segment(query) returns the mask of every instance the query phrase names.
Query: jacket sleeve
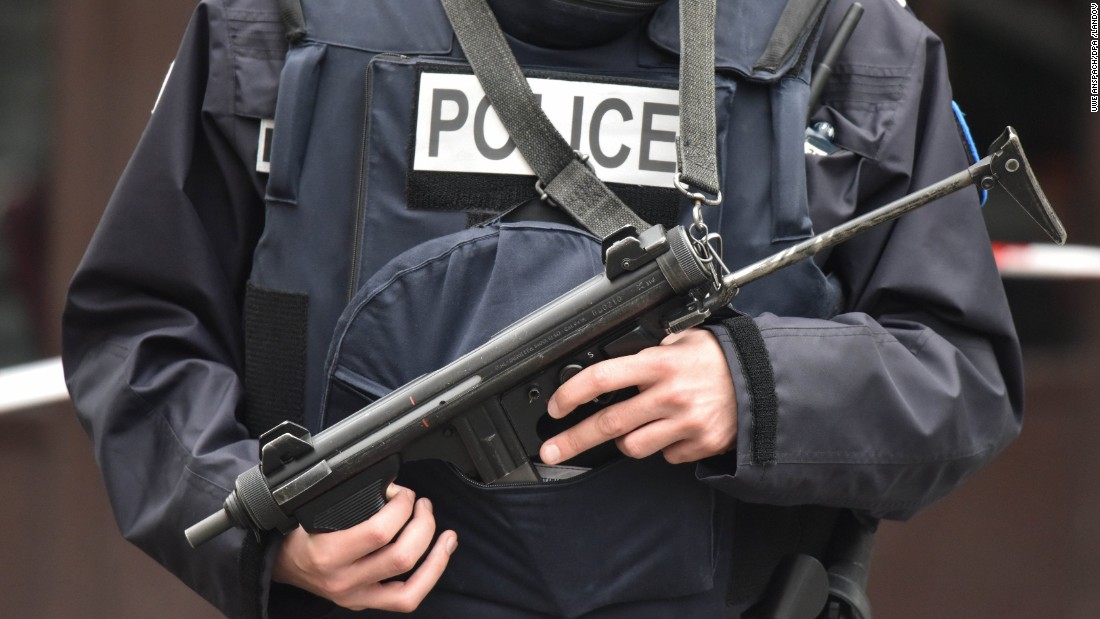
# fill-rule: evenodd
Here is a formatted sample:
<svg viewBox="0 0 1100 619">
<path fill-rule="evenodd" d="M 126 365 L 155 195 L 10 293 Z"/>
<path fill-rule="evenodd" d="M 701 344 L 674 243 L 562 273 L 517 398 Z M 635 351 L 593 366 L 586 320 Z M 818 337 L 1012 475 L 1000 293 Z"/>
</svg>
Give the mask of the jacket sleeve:
<svg viewBox="0 0 1100 619">
<path fill-rule="evenodd" d="M 268 579 L 248 572 L 261 569 L 263 550 L 235 529 L 196 549 L 190 549 L 182 530 L 221 507 L 238 474 L 256 462 L 256 444 L 235 416 L 242 397 L 242 293 L 250 269 L 251 253 L 264 221 L 261 186 L 244 151 L 255 152 L 259 120 L 233 116 L 234 77 L 223 11 L 216 3 L 203 3 L 196 11 L 147 128 L 120 181 L 71 284 L 63 319 L 63 358 L 68 386 L 80 420 L 91 438 L 121 533 L 229 616 L 255 616 Z"/>
<path fill-rule="evenodd" d="M 963 190 L 817 256 L 824 271 L 839 282 L 846 298 L 842 312 L 828 321 L 767 315 L 736 318 L 713 330 L 726 348 L 738 397 L 739 435 L 735 451 L 699 464 L 699 477 L 742 500 L 775 505 L 816 504 L 857 509 L 878 517 L 907 518 L 948 492 L 1002 450 L 1019 433 L 1022 411 L 1021 361 L 1015 333 L 975 190 Z M 814 228 L 820 231 L 956 173 L 969 164 L 953 113 L 944 57 L 939 39 L 891 2 L 873 2 L 840 63 L 815 119 L 833 123 L 840 152 L 806 158 Z M 845 7 L 833 7 L 834 20 Z"/>
</svg>

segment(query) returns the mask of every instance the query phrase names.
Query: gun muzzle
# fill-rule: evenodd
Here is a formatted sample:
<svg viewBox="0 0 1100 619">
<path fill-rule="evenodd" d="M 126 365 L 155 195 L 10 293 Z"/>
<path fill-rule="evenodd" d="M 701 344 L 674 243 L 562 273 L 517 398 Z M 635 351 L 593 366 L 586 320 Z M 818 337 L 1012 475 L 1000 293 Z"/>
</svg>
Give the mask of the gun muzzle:
<svg viewBox="0 0 1100 619">
<path fill-rule="evenodd" d="M 226 509 L 221 509 L 188 528 L 184 532 L 187 539 L 192 548 L 196 548 L 224 532 L 234 527 L 234 522 Z"/>
</svg>

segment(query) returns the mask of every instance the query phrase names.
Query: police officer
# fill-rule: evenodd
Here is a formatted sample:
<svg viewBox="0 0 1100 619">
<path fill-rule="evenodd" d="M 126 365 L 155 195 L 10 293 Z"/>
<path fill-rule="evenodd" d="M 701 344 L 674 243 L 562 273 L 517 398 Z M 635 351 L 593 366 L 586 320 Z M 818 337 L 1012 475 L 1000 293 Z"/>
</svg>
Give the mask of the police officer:
<svg viewBox="0 0 1100 619">
<path fill-rule="evenodd" d="M 560 485 L 485 489 L 432 462 L 405 467 L 382 512 L 347 531 L 253 538 L 235 530 L 198 549 L 188 548 L 182 529 L 218 508 L 239 472 L 255 464 L 257 435 L 281 419 L 295 419 L 316 431 L 338 419 L 338 398 L 347 391 L 364 403 L 463 352 L 514 319 L 599 270 L 598 240 L 564 222 L 517 223 L 497 216 L 532 197 L 531 176 L 491 113 L 436 0 L 381 1 L 363 6 L 331 1 L 202 0 L 148 126 L 73 281 L 64 318 L 64 361 L 72 398 L 93 441 L 122 533 L 229 616 L 338 616 L 398 611 L 426 617 L 736 617 L 759 599 L 781 558 L 796 552 L 824 558 L 838 514 L 849 509 L 866 518 L 906 518 L 943 495 L 998 453 L 1020 430 L 1021 388 L 1018 346 L 974 192 L 962 192 L 744 289 L 735 304 L 744 315 L 666 339 L 661 346 L 589 366 L 563 385 L 547 404 L 556 419 L 607 391 L 636 386 L 640 393 L 548 438 L 538 455 L 551 468 L 612 444 L 621 454 Z M 742 265 L 962 169 L 968 162 L 955 119 L 940 41 L 895 0 L 872 0 L 813 117 L 836 128 L 833 149 L 803 154 L 808 76 L 818 35 L 834 31 L 848 1 L 832 2 L 819 20 L 818 3 L 794 0 L 789 23 L 782 2 L 719 2 L 716 77 L 724 206 L 707 212 L 708 224 L 724 236 L 726 263 Z M 684 204 L 671 186 L 678 37 L 676 2 L 541 1 L 490 2 L 518 59 L 565 139 L 591 155 L 596 172 L 648 221 L 684 222 Z M 371 350 L 347 362 L 338 343 L 353 328 L 369 333 Z M 419 286 L 407 278 L 453 257 L 457 234 L 472 252 Z M 340 315 L 357 304 L 369 310 L 363 325 L 345 324 Z M 480 296 L 482 282 L 498 275 L 510 284 Z M 280 18 L 287 5 L 303 8 L 301 18 Z"/>
</svg>

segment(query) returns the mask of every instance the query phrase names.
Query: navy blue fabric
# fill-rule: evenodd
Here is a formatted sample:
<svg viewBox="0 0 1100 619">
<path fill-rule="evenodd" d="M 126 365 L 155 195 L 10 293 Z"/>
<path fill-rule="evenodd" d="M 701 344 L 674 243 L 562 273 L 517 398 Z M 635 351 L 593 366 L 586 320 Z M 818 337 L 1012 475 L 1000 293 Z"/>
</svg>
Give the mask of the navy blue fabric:
<svg viewBox="0 0 1100 619">
<path fill-rule="evenodd" d="M 789 75 L 803 57 L 800 53 L 794 53 L 774 70 L 764 70 L 755 66 L 767 48 L 774 29 L 787 5 L 786 2 L 734 2 L 719 2 L 717 6 L 715 36 L 716 68 L 721 71 L 732 71 L 759 82 L 773 82 Z M 679 0 L 669 0 L 658 9 L 649 25 L 649 34 L 655 44 L 670 54 L 678 55 L 680 50 L 679 11 Z M 802 33 L 795 50 L 801 51 L 814 32 L 808 29 Z"/>
<path fill-rule="evenodd" d="M 529 223 L 494 224 L 481 228 L 473 228 L 425 242 L 391 260 L 364 285 L 348 305 L 337 324 L 325 373 L 331 382 L 335 374 L 378 397 L 426 373 L 432 372 L 480 345 L 502 329 L 602 271 L 599 239 L 574 227 L 557 224 Z M 338 419 L 326 417 L 323 425 L 330 425 Z"/>
<path fill-rule="evenodd" d="M 363 10 L 362 0 L 326 0 L 322 2 L 306 0 L 302 3 L 308 37 L 313 41 L 377 53 L 416 54 L 446 54 L 452 47 L 453 33 L 441 5 L 437 0 L 371 0 L 369 10 Z M 416 16 L 413 21 L 408 16 Z"/>
<path fill-rule="evenodd" d="M 467 552 L 456 554 L 438 587 L 442 594 L 479 600 L 484 604 L 559 617 L 579 617 L 597 609 L 618 605 L 695 597 L 691 604 L 724 607 L 723 587 L 714 592 L 714 572 L 717 555 L 713 490 L 694 481 L 694 466 L 671 467 L 658 456 L 640 462 L 622 458 L 573 480 L 548 484 L 483 488 L 462 479 L 452 470 L 434 461 L 409 465 L 400 480 L 415 490 L 431 495 L 441 526 L 456 530 Z M 436 616 L 429 608 L 419 616 Z M 605 550 L 593 554 L 594 544 Z"/>
</svg>

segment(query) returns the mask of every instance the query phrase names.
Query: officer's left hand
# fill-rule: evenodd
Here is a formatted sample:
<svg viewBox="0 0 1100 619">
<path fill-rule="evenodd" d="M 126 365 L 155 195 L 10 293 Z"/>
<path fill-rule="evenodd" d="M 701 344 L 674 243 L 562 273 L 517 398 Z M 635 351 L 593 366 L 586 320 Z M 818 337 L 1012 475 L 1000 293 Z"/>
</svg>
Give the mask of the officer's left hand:
<svg viewBox="0 0 1100 619">
<path fill-rule="evenodd" d="M 737 432 L 737 411 L 734 388 L 725 357 L 717 340 L 708 330 L 693 329 L 666 337 L 661 344 L 632 355 L 606 360 L 588 367 L 562 385 L 548 401 L 548 413 L 555 418 L 565 417 L 577 407 L 605 393 L 633 386 L 640 390 L 638 395 L 603 409 L 582 422 L 545 442 L 539 456 L 546 464 L 557 464 L 608 440 L 615 440 L 619 450 L 629 457 L 644 458 L 661 450 L 669 463 L 693 462 L 726 452 L 734 446 Z"/>
</svg>

